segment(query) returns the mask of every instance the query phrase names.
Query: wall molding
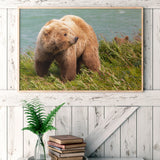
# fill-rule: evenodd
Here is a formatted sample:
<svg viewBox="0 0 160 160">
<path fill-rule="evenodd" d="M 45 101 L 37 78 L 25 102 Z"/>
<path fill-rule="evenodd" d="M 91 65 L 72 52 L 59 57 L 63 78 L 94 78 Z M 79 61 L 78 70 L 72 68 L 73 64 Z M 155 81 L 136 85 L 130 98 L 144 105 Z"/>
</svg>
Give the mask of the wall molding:
<svg viewBox="0 0 160 160">
<path fill-rule="evenodd" d="M 10 0 L 6 0 L 2 2 L 0 2 L 0 8 L 9 8 L 26 7 L 31 7 L 29 6 L 36 7 L 72 7 L 85 7 L 83 6 L 90 7 L 95 7 L 93 6 L 100 7 L 136 7 L 153 8 L 160 8 L 160 4 L 159 0 L 136 0 L 138 1 L 132 0 L 128 1 L 124 0 L 119 0 L 115 1 L 111 0 L 95 0 L 89 1 L 83 0 L 79 1 L 73 0 L 72 1 L 68 0 L 53 0 L 55 1 L 49 0 L 20 0 L 22 1 L 16 0 L 12 1 Z"/>
<path fill-rule="evenodd" d="M 21 105 L 21 101 L 23 100 L 27 100 L 38 97 L 46 106 L 55 106 L 60 104 L 61 103 L 66 102 L 65 106 L 114 106 L 112 107 L 119 106 L 160 106 L 160 90 L 147 90 L 143 92 L 66 92 L 62 91 L 58 92 L 55 91 L 51 92 L 21 92 L 10 90 L 0 90 L 0 105 L 3 106 L 17 106 Z"/>
</svg>

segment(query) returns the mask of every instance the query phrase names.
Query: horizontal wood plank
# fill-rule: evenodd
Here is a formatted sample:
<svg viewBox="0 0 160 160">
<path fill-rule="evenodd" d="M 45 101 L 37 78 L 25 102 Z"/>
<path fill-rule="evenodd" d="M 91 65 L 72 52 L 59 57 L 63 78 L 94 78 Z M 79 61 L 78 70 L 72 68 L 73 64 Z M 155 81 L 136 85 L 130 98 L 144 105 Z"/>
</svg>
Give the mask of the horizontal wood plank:
<svg viewBox="0 0 160 160">
<path fill-rule="evenodd" d="M 41 101 L 43 103 L 47 106 L 55 106 L 65 102 L 65 106 L 117 106 L 123 106 L 121 107 L 128 106 L 159 106 L 160 102 L 160 90 L 150 90 L 142 92 L 22 92 L 1 90 L 0 93 L 0 105 L 3 106 L 21 106 L 21 101 L 24 100 L 30 100 L 30 99 L 38 97 Z"/>
<path fill-rule="evenodd" d="M 65 7 L 70 6 L 68 7 L 72 6 L 81 7 L 79 6 L 85 7 L 83 6 L 89 7 L 94 6 L 105 7 L 103 6 L 110 7 L 137 7 L 154 8 L 158 8 L 160 7 L 160 3 L 159 0 L 128 0 L 130 1 L 122 0 L 116 0 L 118 1 L 110 0 L 106 0 L 108 1 L 103 0 L 99 1 L 100 0 L 85 1 L 87 0 L 73 1 L 72 0 L 72 4 L 70 0 L 34 0 L 22 0 L 24 1 L 15 0 L 11 2 L 9 1 L 11 0 L 5 0 L 0 3 L 0 7 L 3 8 L 16 8 L 20 6 L 27 7 L 33 6 L 38 7 L 52 7 L 52 6 L 56 7 L 61 6 Z"/>
<path fill-rule="evenodd" d="M 122 107 L 124 108 L 119 108 L 116 113 L 114 112 L 111 113 L 106 119 L 102 120 L 98 126 L 93 130 L 85 140 L 86 144 L 86 150 L 85 155 L 88 156 L 89 156 L 103 143 L 115 132 L 118 127 L 124 123 L 126 119 L 130 117 L 138 108 L 139 107 Z"/>
</svg>

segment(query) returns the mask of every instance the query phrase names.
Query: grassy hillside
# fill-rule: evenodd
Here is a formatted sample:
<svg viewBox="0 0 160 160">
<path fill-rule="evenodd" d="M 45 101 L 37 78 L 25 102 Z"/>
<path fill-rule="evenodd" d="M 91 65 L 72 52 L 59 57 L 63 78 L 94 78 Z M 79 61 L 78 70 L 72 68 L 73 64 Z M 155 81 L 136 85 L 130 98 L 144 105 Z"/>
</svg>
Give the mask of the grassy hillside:
<svg viewBox="0 0 160 160">
<path fill-rule="evenodd" d="M 24 54 L 20 56 L 20 90 L 140 90 L 141 88 L 141 41 L 138 39 L 131 42 L 128 41 L 120 44 L 117 44 L 115 41 L 109 42 L 102 38 L 99 42 L 99 52 L 101 63 L 101 69 L 100 74 L 94 73 L 89 70 L 83 66 L 81 70 L 81 73 L 76 76 L 75 80 L 64 83 L 60 80 L 60 71 L 58 67 L 55 63 L 52 63 L 51 67 L 47 76 L 43 78 L 36 75 L 34 68 L 34 63 L 33 59 L 34 55 L 33 51 L 28 51 Z"/>
</svg>

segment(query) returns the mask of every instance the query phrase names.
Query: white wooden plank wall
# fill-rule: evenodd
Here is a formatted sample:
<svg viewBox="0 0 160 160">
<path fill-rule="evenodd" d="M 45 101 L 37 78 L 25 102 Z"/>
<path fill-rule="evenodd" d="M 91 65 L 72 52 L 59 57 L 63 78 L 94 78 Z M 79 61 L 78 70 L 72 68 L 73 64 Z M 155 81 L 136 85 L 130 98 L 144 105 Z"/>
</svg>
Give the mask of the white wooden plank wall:
<svg viewBox="0 0 160 160">
<path fill-rule="evenodd" d="M 88 123 L 88 107 L 72 107 L 72 116 L 71 114 L 72 118 L 72 134 L 75 135 L 79 136 L 83 138 L 85 138 L 88 134 L 88 126 L 89 128 Z"/>
<path fill-rule="evenodd" d="M 138 1 L 133 0 L 129 1 L 123 0 L 116 1 L 112 0 L 104 1 L 106 0 L 98 1 L 100 0 L 86 1 L 87 0 L 72 1 L 72 5 L 69 0 L 57 0 L 53 2 L 50 0 L 42 2 L 38 0 L 34 1 L 12 1 L 7 0 L 7 1 L 0 2 L 0 51 L 0 90 L 17 90 L 17 59 L 18 55 L 17 40 L 17 32 L 18 28 L 17 24 L 17 6 L 38 6 L 54 6 L 74 6 L 142 6 L 148 8 L 144 10 L 144 28 L 145 26 L 144 35 L 144 88 L 147 90 L 155 90 L 160 89 L 160 27 L 160 4 L 158 0 Z M 142 107 L 136 112 L 121 126 L 117 130 L 92 156 L 104 157 L 102 156 L 111 157 L 143 157 L 147 160 L 160 160 L 160 154 L 160 111 L 159 107 L 150 106 L 146 108 Z M 25 156 L 32 156 L 35 144 L 36 138 L 33 134 L 27 131 L 23 133 L 21 130 L 26 123 L 21 106 L 17 107 L 13 106 L 0 106 L 0 160 L 15 160 L 20 157 Z M 54 132 L 48 132 L 44 138 L 46 143 L 49 135 L 54 134 L 73 134 L 84 138 L 100 123 L 102 119 L 108 117 L 112 112 L 116 112 L 117 108 L 112 106 L 108 107 L 98 107 L 94 106 L 84 107 L 65 107 L 60 110 L 56 117 L 54 123 L 58 130 Z M 48 112 L 55 106 L 46 107 L 46 112 Z"/>
<path fill-rule="evenodd" d="M 137 146 L 135 145 L 136 143 L 136 137 L 137 139 L 136 135 L 137 131 L 136 124 L 136 113 L 134 113 L 121 127 L 121 157 L 136 157 Z"/>
<path fill-rule="evenodd" d="M 137 145 L 137 157 L 143 157 L 147 160 L 153 159 L 152 158 L 152 135 L 152 107 L 147 107 L 149 108 L 142 107 L 144 108 L 140 108 L 137 112 L 137 137 L 136 141 Z M 145 26 L 144 35 L 145 40 L 144 43 L 144 77 L 145 81 L 144 85 L 144 89 L 152 89 L 152 55 L 153 57 L 152 48 L 152 30 L 153 22 L 152 18 L 153 16 L 152 14 L 153 10 L 151 9 L 146 9 L 144 12 L 145 16 L 144 17 Z"/>
<path fill-rule="evenodd" d="M 0 50 L 1 48 L 0 57 L 1 57 L 0 60 L 0 89 L 7 89 L 7 22 L 7 10 L 5 9 L 0 9 L 0 43 Z M 8 135 L 7 134 L 7 112 L 8 108 L 5 106 L 0 106 L 0 139 L 0 143 L 4 145 L 0 145 L 0 151 L 4 154 L 0 154 L 0 160 L 4 160 L 7 159 L 7 153 L 8 149 L 7 142 Z"/>
<path fill-rule="evenodd" d="M 160 68 L 160 10 L 158 9 L 154 9 L 153 12 L 153 31 L 154 29 L 153 36 L 153 89 L 160 89 L 160 74 L 157 68 Z M 160 107 L 154 107 L 153 110 L 153 158 L 154 160 L 158 160 L 160 157 L 160 136 L 158 136 L 158 135 L 160 131 Z"/>
<path fill-rule="evenodd" d="M 1 35 L 0 38 L 0 46 L 1 50 L 0 55 L 1 56 L 0 61 L 0 66 L 1 64 L 0 71 L 1 78 L 0 83 L 0 89 L 7 89 L 7 71 L 6 73 L 7 69 L 7 22 L 6 24 L 7 20 L 7 10 L 5 9 L 0 9 L 0 35 Z"/>
<path fill-rule="evenodd" d="M 23 113 L 22 115 L 23 111 L 22 108 L 18 107 L 12 107 L 12 106 L 8 108 L 8 160 L 18 159 L 16 158 L 24 156 L 23 155 L 23 132 L 21 130 L 23 126 Z"/>
<path fill-rule="evenodd" d="M 137 110 L 137 157 L 143 157 L 147 160 L 153 159 L 152 158 L 152 107 L 148 108 L 140 108 L 138 112 Z"/>
<path fill-rule="evenodd" d="M 89 107 L 89 120 L 88 124 L 89 122 L 88 128 L 88 132 L 91 133 L 101 122 L 105 117 L 104 116 L 104 107 L 98 107 L 92 106 L 94 107 Z M 100 157 L 104 157 L 105 155 L 105 148 L 104 143 L 102 146 L 101 144 L 101 148 L 100 146 L 92 156 Z"/>
<path fill-rule="evenodd" d="M 23 133 L 21 130 L 23 127 L 23 109 L 19 107 L 9 106 L 8 109 L 8 160 L 11 160 L 16 159 L 23 156 L 23 144 L 24 146 L 23 139 Z M 9 90 L 13 90 L 17 89 L 17 72 L 16 72 L 18 68 L 17 63 L 18 58 L 17 42 L 17 38 L 18 28 L 17 23 L 18 25 L 17 9 L 8 9 L 8 17 L 7 21 L 8 27 L 8 88 Z"/>
<path fill-rule="evenodd" d="M 115 133 L 105 142 L 105 157 L 120 157 L 120 151 L 121 153 L 120 148 L 120 129 L 121 128 L 117 129 Z M 105 107 L 105 118 L 106 118 L 112 114 L 112 113 L 116 113 L 119 108 L 115 107 Z"/>
</svg>

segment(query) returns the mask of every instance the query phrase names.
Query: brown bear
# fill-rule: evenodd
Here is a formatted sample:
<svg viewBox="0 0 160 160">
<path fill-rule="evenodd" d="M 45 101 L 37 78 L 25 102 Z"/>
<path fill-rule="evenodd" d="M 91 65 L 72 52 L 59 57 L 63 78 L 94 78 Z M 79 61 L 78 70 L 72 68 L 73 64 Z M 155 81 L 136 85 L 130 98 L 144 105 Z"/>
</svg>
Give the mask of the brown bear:
<svg viewBox="0 0 160 160">
<path fill-rule="evenodd" d="M 98 49 L 98 43 L 95 32 L 94 32 L 93 28 L 82 19 L 80 17 L 72 15 L 67 15 L 59 20 L 53 19 L 46 23 L 41 29 L 37 38 L 35 53 L 35 69 L 37 74 L 42 77 L 46 75 L 53 60 L 57 61 L 60 67 L 61 77 L 63 81 L 71 80 L 75 79 L 76 73 L 79 73 L 81 64 L 84 64 L 88 68 L 93 71 L 99 72 L 100 67 L 100 63 Z"/>
<path fill-rule="evenodd" d="M 122 44 L 129 42 L 129 37 L 127 36 L 123 37 L 125 38 L 121 37 L 123 38 L 115 37 L 114 36 L 114 40 L 116 41 L 116 43 L 121 45 Z"/>
</svg>

